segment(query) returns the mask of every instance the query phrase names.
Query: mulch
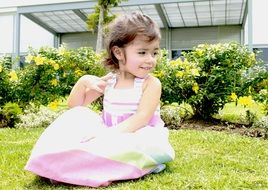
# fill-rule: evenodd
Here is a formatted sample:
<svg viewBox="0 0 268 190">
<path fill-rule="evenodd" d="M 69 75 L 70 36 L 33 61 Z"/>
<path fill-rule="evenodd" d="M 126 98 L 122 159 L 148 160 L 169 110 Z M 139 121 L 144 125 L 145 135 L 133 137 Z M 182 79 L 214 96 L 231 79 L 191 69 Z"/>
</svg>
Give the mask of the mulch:
<svg viewBox="0 0 268 190">
<path fill-rule="evenodd" d="M 180 126 L 179 128 L 182 129 L 188 129 L 203 130 L 207 130 L 220 131 L 230 133 L 234 133 L 242 135 L 251 137 L 260 138 L 268 140 L 268 131 L 263 130 L 265 129 L 257 128 L 241 124 L 236 124 L 224 122 L 216 121 L 218 120 L 212 121 L 207 121 L 192 119 L 190 120 L 184 121 Z"/>
</svg>

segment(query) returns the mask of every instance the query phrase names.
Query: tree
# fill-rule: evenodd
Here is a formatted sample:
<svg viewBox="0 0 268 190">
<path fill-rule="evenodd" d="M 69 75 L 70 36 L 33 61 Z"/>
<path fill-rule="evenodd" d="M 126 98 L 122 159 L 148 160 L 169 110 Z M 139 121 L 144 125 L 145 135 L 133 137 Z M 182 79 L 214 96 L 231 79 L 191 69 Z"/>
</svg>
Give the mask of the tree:
<svg viewBox="0 0 268 190">
<path fill-rule="evenodd" d="M 99 53 L 103 48 L 103 42 L 104 26 L 111 22 L 115 17 L 115 15 L 109 16 L 109 12 L 110 8 L 118 6 L 118 4 L 122 1 L 120 0 L 98 0 L 98 4 L 95 7 L 95 11 L 91 14 L 88 16 L 87 23 L 88 29 L 93 32 L 97 32 L 96 52 L 97 53 Z"/>
</svg>

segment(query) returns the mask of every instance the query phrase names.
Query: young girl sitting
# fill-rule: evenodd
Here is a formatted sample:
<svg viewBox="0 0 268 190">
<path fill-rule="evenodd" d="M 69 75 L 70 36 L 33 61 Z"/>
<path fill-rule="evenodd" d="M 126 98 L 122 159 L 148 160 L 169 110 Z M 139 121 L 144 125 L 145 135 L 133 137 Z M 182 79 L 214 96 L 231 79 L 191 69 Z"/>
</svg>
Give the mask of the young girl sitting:
<svg viewBox="0 0 268 190">
<path fill-rule="evenodd" d="M 87 75 L 81 77 L 74 86 L 68 99 L 69 110 L 64 113 L 53 122 L 43 133 L 36 143 L 25 169 L 38 175 L 55 181 L 78 185 L 95 187 L 108 185 L 113 181 L 139 178 L 147 174 L 161 172 L 165 167 L 165 163 L 174 159 L 174 151 L 168 141 L 168 131 L 160 117 L 160 108 L 161 84 L 157 78 L 149 74 L 154 68 L 156 64 L 156 58 L 159 51 L 160 31 L 155 22 L 148 16 L 136 12 L 129 15 L 124 15 L 116 19 L 110 29 L 107 50 L 108 55 L 105 61 L 106 66 L 111 68 L 112 72 L 102 77 Z M 103 111 L 101 117 L 86 106 L 95 100 L 103 94 Z"/>
</svg>

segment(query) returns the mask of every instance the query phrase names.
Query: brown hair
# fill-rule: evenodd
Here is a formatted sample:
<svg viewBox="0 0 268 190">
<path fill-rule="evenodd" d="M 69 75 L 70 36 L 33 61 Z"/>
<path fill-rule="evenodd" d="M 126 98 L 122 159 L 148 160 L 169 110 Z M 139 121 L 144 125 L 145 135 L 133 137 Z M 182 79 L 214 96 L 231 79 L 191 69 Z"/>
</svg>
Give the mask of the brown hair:
<svg viewBox="0 0 268 190">
<path fill-rule="evenodd" d="M 157 25 L 150 17 L 139 12 L 134 12 L 128 15 L 123 15 L 117 18 L 112 24 L 109 29 L 109 33 L 106 48 L 107 46 L 107 54 L 108 54 L 105 60 L 104 59 L 104 64 L 110 68 L 110 69 L 115 70 L 119 69 L 119 62 L 115 56 L 112 51 L 112 47 L 117 46 L 121 48 L 124 47 L 135 39 L 137 35 L 144 35 L 149 38 L 148 39 L 148 43 L 156 39 L 160 40 L 161 36 L 159 27 Z"/>
</svg>

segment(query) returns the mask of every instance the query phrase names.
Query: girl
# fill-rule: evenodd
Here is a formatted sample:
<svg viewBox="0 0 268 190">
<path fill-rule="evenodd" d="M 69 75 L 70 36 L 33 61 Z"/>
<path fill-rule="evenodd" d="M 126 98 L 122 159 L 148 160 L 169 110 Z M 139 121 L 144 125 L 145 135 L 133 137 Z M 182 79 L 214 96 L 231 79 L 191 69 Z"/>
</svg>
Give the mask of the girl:
<svg viewBox="0 0 268 190">
<path fill-rule="evenodd" d="M 79 185 L 95 187 L 108 185 L 113 181 L 139 178 L 147 174 L 161 172 L 165 167 L 165 163 L 174 159 L 174 151 L 168 141 L 168 131 L 160 117 L 160 108 L 161 84 L 158 79 L 148 73 L 154 69 L 159 48 L 160 38 L 160 32 L 155 22 L 149 17 L 140 13 L 134 13 L 119 17 L 110 28 L 107 50 L 108 55 L 104 63 L 114 71 L 100 78 L 88 74 L 80 78 L 74 86 L 68 99 L 68 104 L 71 109 L 60 116 L 47 128 L 38 140 L 26 165 L 26 169 L 40 176 L 56 181 Z M 101 117 L 86 106 L 95 100 L 103 94 L 103 111 Z"/>
</svg>

